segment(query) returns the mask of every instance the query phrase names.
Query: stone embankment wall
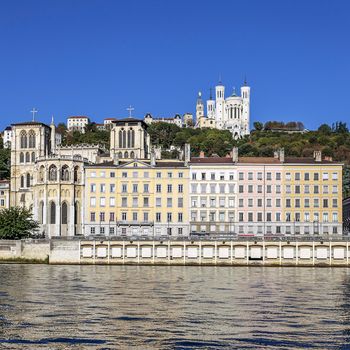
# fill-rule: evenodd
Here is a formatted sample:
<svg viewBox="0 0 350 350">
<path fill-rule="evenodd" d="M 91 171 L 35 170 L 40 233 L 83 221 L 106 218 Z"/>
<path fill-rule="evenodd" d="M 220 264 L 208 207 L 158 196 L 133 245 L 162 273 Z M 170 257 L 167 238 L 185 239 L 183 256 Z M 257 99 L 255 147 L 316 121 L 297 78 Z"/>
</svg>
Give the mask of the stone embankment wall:
<svg viewBox="0 0 350 350">
<path fill-rule="evenodd" d="M 117 264 L 168 265 L 255 265 L 278 266 L 349 266 L 350 260 L 350 251 L 349 242 L 345 241 L 260 241 L 251 241 L 195 240 L 191 241 L 167 240 L 162 241 L 144 240 L 137 241 L 129 240 L 74 240 L 54 239 L 50 240 L 0 241 L 0 260 L 46 261 L 49 255 L 49 264 Z"/>
<path fill-rule="evenodd" d="M 49 240 L 15 240 L 17 241 L 9 240 L 0 240 L 0 260 L 11 261 L 34 261 L 41 262 L 47 261 L 50 254 L 50 244 Z"/>
</svg>

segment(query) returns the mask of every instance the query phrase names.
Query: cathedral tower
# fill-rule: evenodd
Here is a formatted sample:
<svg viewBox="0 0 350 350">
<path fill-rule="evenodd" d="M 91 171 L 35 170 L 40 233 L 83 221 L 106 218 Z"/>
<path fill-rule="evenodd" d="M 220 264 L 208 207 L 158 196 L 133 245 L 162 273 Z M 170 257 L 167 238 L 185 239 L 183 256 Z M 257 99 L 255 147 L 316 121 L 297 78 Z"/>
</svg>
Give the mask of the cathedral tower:
<svg viewBox="0 0 350 350">
<path fill-rule="evenodd" d="M 208 118 L 213 119 L 215 118 L 215 102 L 212 97 L 212 89 L 210 89 L 210 96 L 208 101 L 207 99 L 207 116 Z"/>
<path fill-rule="evenodd" d="M 241 95 L 243 103 L 242 122 L 242 134 L 247 135 L 245 134 L 249 134 L 250 130 L 250 88 L 247 84 L 246 80 L 245 79 L 244 84 L 241 88 Z"/>
<path fill-rule="evenodd" d="M 201 96 L 201 92 L 199 92 L 198 95 L 196 107 L 196 121 L 198 121 L 200 117 L 204 116 L 204 106 L 203 101 Z"/>
<path fill-rule="evenodd" d="M 225 88 L 221 81 L 220 80 L 218 84 L 215 88 L 216 94 L 216 118 L 217 124 L 219 128 L 222 128 L 223 124 L 224 116 L 225 93 Z"/>
</svg>

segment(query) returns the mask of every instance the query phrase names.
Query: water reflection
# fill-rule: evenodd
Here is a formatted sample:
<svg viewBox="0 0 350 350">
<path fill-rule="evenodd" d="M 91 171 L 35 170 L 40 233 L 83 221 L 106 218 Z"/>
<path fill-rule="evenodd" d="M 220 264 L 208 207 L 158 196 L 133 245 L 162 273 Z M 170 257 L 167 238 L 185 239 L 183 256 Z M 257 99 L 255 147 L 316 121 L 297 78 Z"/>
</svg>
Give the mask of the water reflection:
<svg viewBox="0 0 350 350">
<path fill-rule="evenodd" d="M 350 349 L 350 273 L 346 268 L 193 267 L 109 266 L 58 266 L 36 265 L 0 265 L 0 348 L 9 349 L 170 349 L 305 349 Z"/>
</svg>

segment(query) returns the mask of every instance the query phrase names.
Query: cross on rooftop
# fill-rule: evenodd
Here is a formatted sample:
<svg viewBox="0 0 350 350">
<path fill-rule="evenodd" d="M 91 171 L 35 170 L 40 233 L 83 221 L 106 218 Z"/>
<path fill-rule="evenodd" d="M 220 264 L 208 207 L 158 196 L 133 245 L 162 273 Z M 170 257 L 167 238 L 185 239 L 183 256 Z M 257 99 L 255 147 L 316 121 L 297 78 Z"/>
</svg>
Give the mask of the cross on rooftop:
<svg viewBox="0 0 350 350">
<path fill-rule="evenodd" d="M 34 108 L 30 111 L 32 114 L 32 121 L 36 120 L 35 119 L 35 113 L 36 113 L 39 111 L 35 108 Z"/>
<path fill-rule="evenodd" d="M 127 109 L 129 112 L 129 116 L 131 119 L 132 115 L 132 111 L 135 109 L 130 105 Z"/>
</svg>

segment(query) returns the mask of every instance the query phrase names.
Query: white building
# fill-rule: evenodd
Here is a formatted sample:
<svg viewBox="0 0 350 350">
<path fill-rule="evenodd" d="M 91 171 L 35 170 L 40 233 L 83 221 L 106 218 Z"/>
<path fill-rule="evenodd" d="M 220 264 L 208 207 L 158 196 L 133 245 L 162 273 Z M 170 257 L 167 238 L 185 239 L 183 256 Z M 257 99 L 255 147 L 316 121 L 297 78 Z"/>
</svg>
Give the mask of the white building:
<svg viewBox="0 0 350 350">
<path fill-rule="evenodd" d="M 155 118 L 149 113 L 145 115 L 144 122 L 148 125 L 153 124 L 151 123 L 162 122 L 172 124 L 174 124 L 180 127 L 180 129 L 183 125 L 182 118 L 179 114 L 177 114 L 173 117 L 167 118 L 159 117 L 161 118 Z"/>
<path fill-rule="evenodd" d="M 70 131 L 79 131 L 83 133 L 85 132 L 85 128 L 89 122 L 90 121 L 88 117 L 86 116 L 72 116 L 67 118 L 67 129 Z"/>
<path fill-rule="evenodd" d="M 12 129 L 11 126 L 7 126 L 9 127 L 6 127 L 3 133 L 3 142 L 4 148 L 11 148 L 12 133 Z"/>
<path fill-rule="evenodd" d="M 220 129 L 230 130 L 235 138 L 242 137 L 250 133 L 249 122 L 250 124 L 250 88 L 245 81 L 244 84 L 241 88 L 241 96 L 238 96 L 234 90 L 231 96 L 225 97 L 225 86 L 220 82 L 215 88 L 215 101 L 210 93 L 210 99 L 207 102 L 207 114 L 204 113 L 204 105 L 201 97 L 201 93 L 199 93 L 196 106 L 196 122 L 198 127 L 202 127 L 208 125 L 203 119 L 207 119 L 213 121 L 215 120 L 215 128 Z"/>
</svg>

